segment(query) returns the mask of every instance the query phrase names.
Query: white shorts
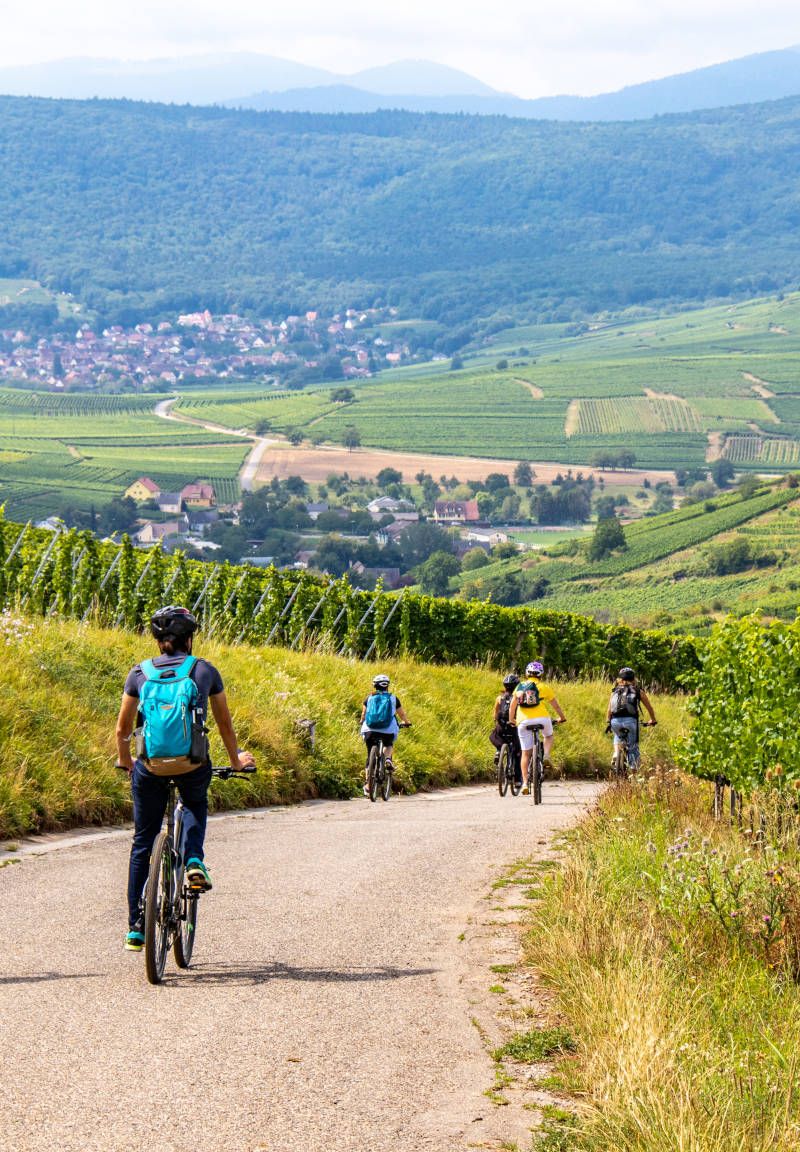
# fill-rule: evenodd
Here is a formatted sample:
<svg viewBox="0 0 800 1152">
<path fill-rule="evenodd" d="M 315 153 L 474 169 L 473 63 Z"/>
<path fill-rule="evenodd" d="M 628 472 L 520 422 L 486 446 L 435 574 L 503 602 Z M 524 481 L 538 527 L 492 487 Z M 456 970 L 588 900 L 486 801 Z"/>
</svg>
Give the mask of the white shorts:
<svg viewBox="0 0 800 1152">
<path fill-rule="evenodd" d="M 532 750 L 534 741 L 534 727 L 541 728 L 543 736 L 548 737 L 553 735 L 553 724 L 550 717 L 539 717 L 521 721 L 518 725 L 518 732 L 521 748 L 524 750 Z"/>
</svg>

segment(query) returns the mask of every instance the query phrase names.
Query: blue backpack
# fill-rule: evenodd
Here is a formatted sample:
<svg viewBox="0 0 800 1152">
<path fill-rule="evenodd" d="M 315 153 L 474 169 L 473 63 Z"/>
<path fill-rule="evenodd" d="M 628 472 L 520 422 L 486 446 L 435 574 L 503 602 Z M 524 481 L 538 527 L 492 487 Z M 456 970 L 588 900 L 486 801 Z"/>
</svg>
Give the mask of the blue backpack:
<svg viewBox="0 0 800 1152">
<path fill-rule="evenodd" d="M 140 690 L 139 708 L 143 721 L 143 735 L 144 755 L 148 761 L 164 759 L 188 758 L 192 749 L 192 728 L 199 695 L 197 685 L 190 675 L 196 661 L 195 656 L 188 656 L 178 667 L 156 668 L 152 660 L 144 660 L 140 666 L 145 678 Z"/>
<path fill-rule="evenodd" d="M 371 694 L 368 698 L 364 722 L 368 728 L 380 730 L 388 728 L 391 724 L 395 714 L 395 702 L 394 697 L 391 693 L 383 691 Z"/>
</svg>

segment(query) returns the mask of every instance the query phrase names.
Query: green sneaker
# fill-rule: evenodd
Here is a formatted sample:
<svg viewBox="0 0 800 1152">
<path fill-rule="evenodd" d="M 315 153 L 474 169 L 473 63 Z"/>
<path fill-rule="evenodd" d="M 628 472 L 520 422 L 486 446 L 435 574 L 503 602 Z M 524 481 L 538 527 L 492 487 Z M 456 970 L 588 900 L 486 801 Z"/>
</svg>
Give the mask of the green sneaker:
<svg viewBox="0 0 800 1152">
<path fill-rule="evenodd" d="M 190 890 L 202 892 L 211 890 L 213 886 L 210 876 L 203 862 L 197 858 L 192 858 L 187 861 L 185 873 L 186 879 Z"/>
<path fill-rule="evenodd" d="M 144 944 L 144 934 L 138 930 L 132 930 L 127 933 L 124 946 L 126 950 L 137 952 L 142 951 Z"/>
</svg>

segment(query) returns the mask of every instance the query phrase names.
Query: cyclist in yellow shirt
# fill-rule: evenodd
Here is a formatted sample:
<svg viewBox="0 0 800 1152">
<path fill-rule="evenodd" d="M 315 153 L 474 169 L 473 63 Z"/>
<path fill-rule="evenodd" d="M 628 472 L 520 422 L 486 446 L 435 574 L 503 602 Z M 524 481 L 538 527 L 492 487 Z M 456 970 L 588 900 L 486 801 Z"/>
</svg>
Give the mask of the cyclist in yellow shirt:
<svg viewBox="0 0 800 1152">
<path fill-rule="evenodd" d="M 509 711 L 509 721 L 516 724 L 522 750 L 522 777 L 526 779 L 533 748 L 534 737 L 533 726 L 541 726 L 544 745 L 545 766 L 550 767 L 550 757 L 553 741 L 553 724 L 548 712 L 548 704 L 555 711 L 561 723 L 566 722 L 566 718 L 552 688 L 540 679 L 544 671 L 543 664 L 537 660 L 528 664 L 525 671 L 525 678 L 517 687 Z"/>
</svg>

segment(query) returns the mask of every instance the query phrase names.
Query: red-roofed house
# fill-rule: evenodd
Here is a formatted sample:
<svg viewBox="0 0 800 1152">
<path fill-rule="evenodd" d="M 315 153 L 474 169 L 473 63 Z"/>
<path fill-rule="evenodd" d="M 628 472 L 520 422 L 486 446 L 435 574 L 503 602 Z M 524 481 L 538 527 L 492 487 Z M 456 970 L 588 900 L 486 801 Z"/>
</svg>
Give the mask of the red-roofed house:
<svg viewBox="0 0 800 1152">
<path fill-rule="evenodd" d="M 182 490 L 180 494 L 181 498 L 187 506 L 198 508 L 210 508 L 214 506 L 216 502 L 214 489 L 212 485 L 207 483 L 197 482 L 195 483 L 187 484 Z"/>
<path fill-rule="evenodd" d="M 476 500 L 457 501 L 453 500 L 436 501 L 434 509 L 434 519 L 437 523 L 454 524 L 472 523 L 480 521 L 480 515 Z"/>
<path fill-rule="evenodd" d="M 153 500 L 157 500 L 160 494 L 160 489 L 157 484 L 147 477 L 140 477 L 125 490 L 124 496 L 133 498 L 137 503 Z"/>
</svg>

